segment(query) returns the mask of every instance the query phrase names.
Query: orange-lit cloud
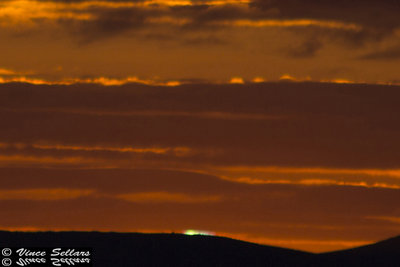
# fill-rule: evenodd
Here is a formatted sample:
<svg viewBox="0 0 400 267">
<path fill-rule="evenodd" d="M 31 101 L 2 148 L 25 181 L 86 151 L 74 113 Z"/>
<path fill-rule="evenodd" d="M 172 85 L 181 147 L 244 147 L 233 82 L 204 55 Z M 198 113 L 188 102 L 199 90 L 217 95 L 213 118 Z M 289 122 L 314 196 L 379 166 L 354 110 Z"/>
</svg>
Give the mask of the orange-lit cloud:
<svg viewBox="0 0 400 267">
<path fill-rule="evenodd" d="M 400 179 L 400 170 L 394 169 L 396 170 L 390 170 L 368 169 L 341 169 L 337 168 L 333 169 L 325 168 L 286 168 L 271 166 L 272 167 L 246 166 L 237 166 L 233 167 L 221 168 L 222 170 L 226 170 L 234 172 L 242 172 L 265 173 L 303 173 L 308 174 L 306 173 L 329 174 L 364 174 L 374 176 L 392 176 Z"/>
<path fill-rule="evenodd" d="M 400 185 L 393 184 L 379 183 L 378 182 L 374 183 L 346 181 L 335 180 L 321 179 L 313 179 L 291 180 L 270 180 L 260 179 L 248 177 L 235 178 L 233 179 L 224 177 L 225 179 L 234 181 L 242 183 L 255 184 L 280 184 L 295 185 L 318 186 L 330 185 L 343 186 L 351 186 L 371 188 L 381 188 L 396 189 L 400 189 Z"/>
<path fill-rule="evenodd" d="M 166 12 L 163 6 L 169 7 L 178 6 L 198 6 L 196 2 L 184 0 L 164 0 L 136 1 L 115 2 L 101 1 L 86 1 L 70 3 L 66 2 L 48 1 L 43 2 L 39 1 L 19 0 L 15 0 L 5 3 L 0 11 L 0 18 L 7 18 L 7 20 L 2 19 L 0 24 L 4 27 L 8 24 L 15 25 L 25 25 L 29 27 L 35 26 L 35 20 L 42 19 L 52 20 L 67 19 L 71 19 L 81 21 L 93 21 L 99 18 L 97 14 L 92 12 L 95 8 L 100 8 L 112 10 L 135 8 L 141 8 L 145 10 L 162 10 L 161 14 L 155 14 L 146 18 L 147 23 L 183 25 L 192 23 L 194 18 L 177 16 L 172 12 Z M 354 23 L 348 23 L 339 21 L 335 21 L 311 19 L 243 19 L 234 17 L 229 20 L 223 20 L 211 21 L 210 24 L 237 27 L 305 27 L 314 26 L 323 28 L 349 30 L 350 31 L 361 31 L 362 27 Z M 242 0 L 212 1 L 202 1 L 202 5 L 207 5 L 211 7 L 226 6 L 239 6 L 245 9 L 247 13 L 251 14 L 252 9 L 249 8 L 250 1 Z"/>
<path fill-rule="evenodd" d="M 300 82 L 311 81 L 312 81 L 311 77 L 302 78 L 298 78 L 290 75 L 291 74 L 283 74 L 279 79 L 279 80 L 284 81 Z M 332 82 L 330 81 L 325 81 L 328 82 Z"/>
<path fill-rule="evenodd" d="M 272 166 L 261 167 L 259 166 L 237 166 L 233 167 L 220 168 L 223 170 L 240 173 L 246 172 L 251 173 L 293 173 L 312 174 L 310 173 L 319 174 L 363 174 L 373 176 L 391 176 L 396 178 L 400 178 L 400 170 L 396 169 L 389 170 L 385 169 L 352 169 L 330 168 L 288 168 Z"/>
<path fill-rule="evenodd" d="M 106 86 L 118 86 L 133 83 L 144 84 L 142 85 L 159 86 L 174 87 L 192 83 L 187 81 L 171 80 L 142 79 L 135 76 L 131 76 L 124 78 L 114 78 L 99 76 L 101 77 L 87 78 L 64 78 L 56 80 L 52 80 L 41 78 L 37 78 L 21 74 L 8 69 L 0 69 L 0 84 L 16 82 L 27 83 L 37 85 L 63 85 L 86 84 L 98 84 Z M 300 78 L 292 76 L 288 74 L 283 74 L 275 80 L 271 80 L 271 82 L 278 81 L 307 82 L 332 83 L 341 84 L 366 84 L 389 85 L 400 85 L 400 82 L 396 81 L 381 81 L 379 80 L 366 82 L 365 80 L 358 80 L 358 81 L 341 78 L 325 79 L 317 80 L 310 77 Z M 245 80 L 241 77 L 232 77 L 228 83 L 233 84 L 244 84 Z M 261 83 L 267 80 L 259 76 L 254 78 L 250 82 L 257 83 Z M 207 83 L 222 84 L 225 84 L 211 80 Z"/>
<path fill-rule="evenodd" d="M 244 84 L 244 82 L 243 78 L 239 77 L 233 77 L 232 79 L 231 77 L 230 83 L 233 84 Z"/>
<path fill-rule="evenodd" d="M 243 27 L 300 27 L 315 26 L 325 28 L 340 29 L 356 31 L 360 31 L 362 28 L 356 24 L 339 22 L 340 21 L 335 21 L 313 20 L 309 19 L 293 20 L 274 20 L 268 19 L 266 20 L 235 20 L 231 21 L 223 22 L 223 24 Z"/>
<path fill-rule="evenodd" d="M 32 147 L 39 149 L 48 149 L 62 150 L 85 151 L 109 151 L 125 153 L 146 153 L 163 154 L 172 153 L 178 155 L 183 155 L 191 153 L 191 149 L 186 147 L 162 148 L 152 147 L 148 148 L 120 147 L 94 146 L 92 147 L 86 146 L 82 146 L 60 145 L 33 144 Z"/>
<path fill-rule="evenodd" d="M 252 82 L 257 83 L 261 83 L 266 81 L 264 78 L 260 77 L 256 77 L 252 79 Z"/>
<path fill-rule="evenodd" d="M 145 80 L 134 77 L 135 76 L 119 79 L 104 77 L 87 78 L 85 79 L 73 78 L 63 79 L 55 81 L 46 80 L 46 79 L 27 77 L 28 76 L 11 75 L 13 76 L 2 77 L 0 76 L 0 83 L 6 83 L 17 82 L 28 83 L 38 85 L 70 85 L 80 83 L 95 84 L 99 84 L 107 86 L 114 86 L 123 85 L 129 83 L 137 83 L 149 85 L 170 86 L 179 86 L 181 83 L 178 81 L 167 81 Z M 0 73 L 0 75 L 5 75 L 5 74 Z"/>
<path fill-rule="evenodd" d="M 0 11 L 0 18 L 7 18 L 7 20 L 1 20 L 0 25 L 5 26 L 6 23 L 16 24 L 19 23 L 24 22 L 28 24 L 33 24 L 32 20 L 36 19 L 45 18 L 50 19 L 67 18 L 84 19 L 86 20 L 92 17 L 88 14 L 80 14 L 69 10 L 65 4 L 53 2 L 45 2 L 26 0 L 13 0 L 2 4 Z"/>
<path fill-rule="evenodd" d="M 0 75 L 14 75 L 17 74 L 13 71 L 8 69 L 0 68 Z"/>
<path fill-rule="evenodd" d="M 32 226 L 14 227 L 4 226 L 0 226 L 0 229 L 3 231 L 20 232 L 31 232 L 46 231 L 42 228 Z"/>
<path fill-rule="evenodd" d="M 400 181 L 395 180 L 400 178 L 400 171 L 396 169 L 395 170 L 363 169 L 344 169 L 334 168 L 330 169 L 326 168 L 295 168 L 273 167 L 251 167 L 239 166 L 237 167 L 219 167 L 209 171 L 212 173 L 221 175 L 220 178 L 242 183 L 255 184 L 294 184 L 312 186 L 334 185 L 341 186 L 351 186 L 373 188 L 379 188 L 400 189 Z M 274 179 L 270 178 L 276 174 L 287 175 L 289 179 L 276 178 Z M 320 176 L 329 175 L 331 178 L 305 178 L 312 175 L 315 176 L 322 175 Z M 380 177 L 387 177 L 392 178 L 389 183 Z M 362 176 L 364 178 L 358 178 L 357 175 Z M 291 175 L 296 175 L 296 177 L 291 177 Z"/>
</svg>

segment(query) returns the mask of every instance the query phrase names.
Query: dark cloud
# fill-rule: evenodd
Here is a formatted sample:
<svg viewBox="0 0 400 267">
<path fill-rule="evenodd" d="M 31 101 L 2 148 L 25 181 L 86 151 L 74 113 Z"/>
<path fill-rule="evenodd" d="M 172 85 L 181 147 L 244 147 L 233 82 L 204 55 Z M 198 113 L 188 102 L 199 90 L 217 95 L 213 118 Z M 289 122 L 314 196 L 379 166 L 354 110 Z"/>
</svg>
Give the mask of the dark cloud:
<svg viewBox="0 0 400 267">
<path fill-rule="evenodd" d="M 250 5 L 255 8 L 263 10 L 279 10 L 279 19 L 310 19 L 326 21 L 333 21 L 347 23 L 353 23 L 360 26 L 360 29 L 324 29 L 320 32 L 317 28 L 312 31 L 319 31 L 322 36 L 329 34 L 331 38 L 338 38 L 350 44 L 357 45 L 362 45 L 368 41 L 379 41 L 386 37 L 392 35 L 395 29 L 400 26 L 400 21 L 397 15 L 400 11 L 400 6 L 398 1 L 392 0 L 381 1 L 375 0 L 363 1 L 359 0 L 355 1 L 349 1 L 341 0 L 337 1 L 325 0 L 321 1 L 315 0 L 308 0 L 304 1 L 296 0 L 254 0 Z"/>
<path fill-rule="evenodd" d="M 140 38 L 141 36 L 138 32 L 147 27 L 150 31 L 144 35 L 147 40 L 153 39 L 166 41 L 177 40 L 181 43 L 190 45 L 203 43 L 214 44 L 220 44 L 226 42 L 220 38 L 214 37 L 209 34 L 205 37 L 199 36 L 191 37 L 186 35 L 191 34 L 195 29 L 196 32 L 207 31 L 213 31 L 222 27 L 213 23 L 219 21 L 248 17 L 252 15 L 243 9 L 238 7 L 229 5 L 213 7 L 204 5 L 190 6 L 164 7 L 155 5 L 148 7 L 123 7 L 117 8 L 95 7 L 90 7 L 83 11 L 90 14 L 94 18 L 87 20 L 80 20 L 72 18 L 63 18 L 58 20 L 59 25 L 64 29 L 71 33 L 74 37 L 83 43 L 121 35 L 127 36 L 131 35 Z M 163 17 L 169 17 L 178 20 L 189 20 L 185 23 L 176 25 L 167 23 L 166 29 L 163 24 L 152 24 L 151 19 L 156 20 Z"/>
<path fill-rule="evenodd" d="M 382 41 L 391 34 L 383 29 L 369 28 L 363 28 L 359 30 L 333 28 L 310 27 L 298 28 L 290 28 L 287 30 L 296 35 L 299 40 L 297 45 L 292 45 L 288 48 L 282 49 L 284 54 L 290 57 L 297 58 L 310 58 L 315 56 L 328 44 L 333 44 L 338 45 L 347 49 L 351 49 L 354 51 L 366 47 L 367 44 L 374 43 L 378 43 Z"/>
<path fill-rule="evenodd" d="M 374 51 L 366 54 L 360 57 L 359 58 L 359 59 L 368 60 L 385 60 L 383 61 L 392 60 L 396 60 L 400 59 L 400 47 L 398 46 L 389 48 L 382 50 Z"/>
<path fill-rule="evenodd" d="M 319 40 L 311 39 L 304 42 L 299 45 L 289 48 L 287 53 L 289 57 L 300 58 L 307 58 L 315 56 L 319 50 L 323 47 L 323 45 Z"/>
<path fill-rule="evenodd" d="M 325 20 L 332 20 L 358 23 L 362 25 L 380 28 L 392 29 L 399 26 L 400 22 L 396 15 L 400 9 L 400 5 L 398 1 L 394 0 L 386 0 L 382 1 L 376 0 L 360 1 L 362 0 L 350 1 L 341 0 L 337 1 L 327 0 L 304 0 L 254 0 L 251 5 L 258 8 L 265 9 L 271 9 L 275 8 L 279 10 L 280 17 L 285 18 L 303 18 Z"/>
<path fill-rule="evenodd" d="M 178 159 L 185 163 L 197 162 L 234 165 L 325 166 L 357 168 L 399 168 L 400 144 L 398 137 L 399 125 L 397 115 L 399 111 L 399 91 L 397 86 L 357 85 L 347 85 L 320 83 L 266 83 L 262 84 L 229 85 L 191 84 L 169 88 L 130 84 L 118 87 L 106 87 L 87 84 L 68 86 L 36 86 L 24 84 L 6 84 L 1 86 L 0 95 L 2 130 L 0 134 L 0 141 L 7 143 L 35 143 L 44 141 L 49 143 L 88 146 L 103 145 L 121 147 L 127 146 L 140 147 L 189 147 L 195 150 L 220 151 L 219 153 L 201 153 Z"/>
<path fill-rule="evenodd" d="M 227 41 L 218 37 L 214 36 L 207 36 L 203 37 L 200 37 L 188 38 L 182 41 L 183 44 L 188 45 L 195 45 L 193 46 L 202 45 L 223 45 L 227 44 Z"/>
<path fill-rule="evenodd" d="M 231 5 L 216 6 L 202 5 L 196 5 L 192 6 L 186 6 L 170 7 L 170 15 L 177 18 L 184 18 L 188 19 L 188 22 L 180 26 L 180 30 L 183 30 L 183 33 L 187 32 L 198 31 L 208 31 L 212 32 L 221 29 L 227 26 L 218 24 L 218 22 L 235 20 L 233 19 L 247 18 L 251 16 L 248 11 L 244 8 L 239 6 Z"/>
<path fill-rule="evenodd" d="M 70 12 L 90 14 L 93 18 L 85 20 L 70 17 L 59 19 L 59 25 L 65 30 L 72 33 L 79 41 L 84 42 L 115 36 L 137 30 L 150 25 L 152 33 L 157 34 L 157 29 L 162 23 L 158 25 L 151 23 L 151 19 L 156 19 L 168 17 L 177 20 L 187 21 L 180 23 L 164 24 L 168 29 L 181 30 L 180 34 L 196 31 L 214 32 L 228 26 L 230 22 L 243 19 L 253 21 L 268 19 L 282 20 L 307 19 L 326 21 L 332 21 L 340 23 L 357 24 L 353 27 L 347 27 L 327 28 L 318 24 L 306 27 L 298 27 L 294 25 L 290 27 L 304 35 L 310 32 L 309 41 L 293 50 L 294 56 L 311 56 L 323 45 L 312 41 L 313 36 L 317 36 L 321 43 L 333 40 L 359 47 L 367 42 L 379 41 L 391 35 L 400 24 L 397 15 L 400 10 L 398 3 L 390 0 L 384 1 L 362 1 L 350 2 L 341 0 L 333 2 L 328 0 L 320 1 L 309 0 L 305 1 L 294 0 L 272 1 L 254 0 L 249 6 L 229 4 L 223 5 L 211 5 L 205 4 L 201 1 L 195 1 L 192 5 L 180 6 L 168 6 L 158 5 L 130 7 L 116 7 L 88 6 L 81 10 L 74 10 Z M 80 1 L 64 1 L 64 3 L 85 2 Z M 115 0 L 115 2 L 138 2 L 132 1 Z M 47 24 L 46 19 L 41 24 Z M 226 21 L 228 25 L 221 23 Z"/>
<path fill-rule="evenodd" d="M 73 34 L 73 36 L 83 43 L 106 38 L 142 28 L 145 26 L 145 20 L 150 14 L 145 10 L 137 8 L 119 8 L 115 9 L 99 8 L 95 8 L 89 12 L 94 16 L 94 19 L 88 20 L 62 19 L 57 20 L 59 24 Z"/>
</svg>

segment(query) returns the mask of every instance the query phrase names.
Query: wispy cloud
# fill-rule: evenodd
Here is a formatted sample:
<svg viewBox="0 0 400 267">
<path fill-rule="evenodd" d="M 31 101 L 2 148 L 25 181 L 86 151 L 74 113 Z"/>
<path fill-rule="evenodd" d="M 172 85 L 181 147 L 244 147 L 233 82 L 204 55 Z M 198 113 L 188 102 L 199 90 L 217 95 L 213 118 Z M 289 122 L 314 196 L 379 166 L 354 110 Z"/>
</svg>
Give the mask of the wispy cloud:
<svg viewBox="0 0 400 267">
<path fill-rule="evenodd" d="M 396 47 L 390 47 L 382 50 L 378 50 L 367 53 L 358 58 L 360 59 L 367 60 L 392 61 L 394 61 L 399 59 L 400 57 L 400 50 L 399 46 L 394 46 Z"/>
<path fill-rule="evenodd" d="M 190 148 L 184 147 L 165 148 L 159 147 L 147 147 L 149 148 L 144 147 L 140 148 L 140 147 L 135 148 L 133 147 L 121 147 L 99 146 L 82 146 L 60 145 L 36 144 L 33 144 L 32 147 L 40 149 L 49 150 L 53 149 L 56 150 L 61 150 L 84 151 L 108 151 L 126 153 L 144 153 L 165 154 L 170 153 L 178 155 L 182 155 L 182 156 L 191 152 Z"/>
<path fill-rule="evenodd" d="M 47 112 L 51 112 L 73 114 L 78 114 L 96 116 L 103 116 L 140 117 L 186 117 L 222 120 L 283 120 L 290 118 L 286 116 L 278 116 L 259 113 L 236 113 L 212 111 L 208 112 L 198 112 L 176 111 L 152 110 L 124 111 L 99 110 L 81 109 L 44 108 L 25 109 L 8 109 L 4 109 L 11 112 L 36 112 L 40 113 Z"/>
<path fill-rule="evenodd" d="M 273 184 L 280 185 L 278 184 L 287 185 L 293 185 L 316 186 L 352 186 L 356 187 L 377 188 L 400 189 L 400 185 L 383 183 L 376 182 L 372 183 L 352 181 L 344 181 L 328 179 L 311 179 L 289 180 L 281 180 L 277 179 L 273 180 L 262 179 L 251 177 L 247 177 L 233 178 L 223 177 L 225 179 L 241 183 L 253 184 L 257 185 L 258 184 Z"/>
<path fill-rule="evenodd" d="M 22 200 L 45 201 L 50 201 L 61 200 L 74 199 L 82 197 L 86 197 L 94 194 L 94 190 L 73 189 L 63 188 L 41 188 L 37 189 L 26 189 L 4 190 L 0 190 L 0 200 Z"/>
<path fill-rule="evenodd" d="M 142 192 L 140 193 L 134 193 L 117 195 L 116 197 L 130 202 L 145 203 L 192 203 L 190 204 L 197 203 L 202 203 L 217 202 L 221 201 L 221 196 L 216 196 L 210 195 L 212 196 L 202 195 L 191 195 L 179 193 L 165 192 Z"/>
<path fill-rule="evenodd" d="M 375 220 L 378 220 L 392 223 L 399 224 L 400 226 L 400 215 L 399 217 L 391 216 L 369 216 L 365 218 Z"/>
<path fill-rule="evenodd" d="M 14 75 L 17 73 L 12 70 L 8 69 L 0 68 L 0 75 Z"/>
<path fill-rule="evenodd" d="M 223 179 L 241 183 L 256 184 L 278 184 L 316 186 L 350 186 L 370 188 L 377 188 L 400 189 L 400 170 L 396 169 L 389 170 L 385 169 L 351 169 L 329 168 L 294 168 L 270 166 L 261 167 L 259 166 L 233 166 L 231 167 L 218 167 L 213 170 L 210 169 L 210 173 L 218 175 Z"/>
<path fill-rule="evenodd" d="M 40 156 L 36 156 L 21 154 L 15 154 L 11 155 L 0 155 L 0 166 L 5 166 L 9 165 L 18 164 L 25 165 L 25 164 L 46 165 L 74 165 L 78 166 L 83 165 L 92 165 L 96 162 L 92 159 L 81 157 L 62 157 Z"/>
<path fill-rule="evenodd" d="M 0 72 L 0 75 L 3 75 L 3 77 L 0 76 L 0 83 L 10 83 L 15 82 L 28 83 L 38 85 L 70 85 L 83 83 L 84 84 L 99 84 L 107 86 L 115 86 L 122 85 L 130 83 L 136 83 L 148 85 L 169 86 L 178 86 L 182 83 L 172 80 L 168 81 L 148 80 L 141 79 L 135 76 L 117 79 L 115 78 L 102 77 L 86 78 L 70 78 L 62 79 L 54 81 L 46 79 L 41 78 L 37 78 L 25 75 L 21 75 L 21 73 L 5 74 Z M 9 72 L 9 70 L 3 70 Z"/>
</svg>

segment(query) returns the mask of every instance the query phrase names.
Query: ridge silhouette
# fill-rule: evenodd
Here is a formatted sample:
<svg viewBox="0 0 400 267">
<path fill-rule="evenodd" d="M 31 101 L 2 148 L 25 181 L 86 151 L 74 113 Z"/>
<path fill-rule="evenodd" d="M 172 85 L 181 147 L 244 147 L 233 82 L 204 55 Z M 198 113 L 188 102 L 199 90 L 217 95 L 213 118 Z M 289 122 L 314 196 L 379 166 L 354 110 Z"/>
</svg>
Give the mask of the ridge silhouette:
<svg viewBox="0 0 400 267">
<path fill-rule="evenodd" d="M 0 247 L 93 247 L 93 266 L 119 266 L 123 267 L 134 266 L 368 266 L 400 266 L 400 236 L 369 245 L 346 250 L 317 254 L 277 247 L 257 244 L 223 237 L 199 235 L 190 236 L 182 234 L 105 233 L 101 232 L 14 232 L 0 231 Z"/>
</svg>

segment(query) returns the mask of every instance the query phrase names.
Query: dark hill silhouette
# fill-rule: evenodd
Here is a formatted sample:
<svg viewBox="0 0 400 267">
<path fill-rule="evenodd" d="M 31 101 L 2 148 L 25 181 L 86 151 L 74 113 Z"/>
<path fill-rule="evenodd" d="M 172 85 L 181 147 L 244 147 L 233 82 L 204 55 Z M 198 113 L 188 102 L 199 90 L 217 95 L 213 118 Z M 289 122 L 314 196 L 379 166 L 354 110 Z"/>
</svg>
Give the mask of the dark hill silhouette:
<svg viewBox="0 0 400 267">
<path fill-rule="evenodd" d="M 157 234 L 123 233 L 75 232 L 0 232 L 0 247 L 93 247 L 93 254 L 94 266 L 119 266 L 123 267 L 134 266 L 272 266 L 400 266 L 400 237 L 394 238 L 371 245 L 348 250 L 319 254 L 310 253 L 288 249 L 256 244 L 222 237 L 206 236 L 201 235 L 189 236 L 181 234 Z"/>
<path fill-rule="evenodd" d="M 400 266 L 400 236 L 392 238 L 378 242 L 374 244 L 364 246 L 346 250 L 332 252 L 320 254 L 316 255 L 318 259 L 314 262 L 316 262 L 315 266 L 318 266 L 318 262 L 322 266 L 375 266 L 396 267 Z"/>
</svg>

